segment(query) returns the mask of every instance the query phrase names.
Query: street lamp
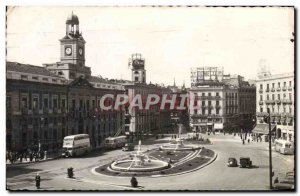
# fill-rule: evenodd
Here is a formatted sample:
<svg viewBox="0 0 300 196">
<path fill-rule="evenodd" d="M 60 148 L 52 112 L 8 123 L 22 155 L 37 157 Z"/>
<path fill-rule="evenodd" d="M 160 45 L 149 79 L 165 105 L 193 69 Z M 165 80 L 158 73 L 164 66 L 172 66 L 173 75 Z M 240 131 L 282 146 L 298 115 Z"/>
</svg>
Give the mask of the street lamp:
<svg viewBox="0 0 300 196">
<path fill-rule="evenodd" d="M 273 174 L 272 169 L 272 153 L 271 142 L 272 138 L 271 133 L 272 129 L 271 131 L 271 123 L 270 114 L 270 110 L 268 107 L 267 110 L 268 116 L 264 117 L 264 122 L 265 122 L 269 124 L 269 171 L 270 189 L 273 189 L 272 182 L 272 178 Z"/>
<path fill-rule="evenodd" d="M 42 126 L 41 125 L 44 119 L 42 116 L 40 119 L 40 126 L 39 133 L 38 146 L 38 152 L 42 151 L 41 150 L 41 131 L 42 127 L 41 129 Z"/>
</svg>

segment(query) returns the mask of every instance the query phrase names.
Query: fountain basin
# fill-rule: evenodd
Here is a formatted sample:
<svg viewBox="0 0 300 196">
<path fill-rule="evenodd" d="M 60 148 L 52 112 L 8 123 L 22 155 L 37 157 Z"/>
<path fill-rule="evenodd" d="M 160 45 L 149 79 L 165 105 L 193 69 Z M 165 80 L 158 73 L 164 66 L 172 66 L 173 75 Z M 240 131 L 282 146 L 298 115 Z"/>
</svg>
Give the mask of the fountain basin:
<svg viewBox="0 0 300 196">
<path fill-rule="evenodd" d="M 155 160 L 151 159 L 150 161 L 146 161 L 143 165 L 136 166 L 134 165 L 130 167 L 130 166 L 134 160 L 122 160 L 113 162 L 110 166 L 111 169 L 115 171 L 132 172 L 147 172 L 158 171 L 169 168 L 170 166 L 168 163 L 160 160 Z"/>
</svg>

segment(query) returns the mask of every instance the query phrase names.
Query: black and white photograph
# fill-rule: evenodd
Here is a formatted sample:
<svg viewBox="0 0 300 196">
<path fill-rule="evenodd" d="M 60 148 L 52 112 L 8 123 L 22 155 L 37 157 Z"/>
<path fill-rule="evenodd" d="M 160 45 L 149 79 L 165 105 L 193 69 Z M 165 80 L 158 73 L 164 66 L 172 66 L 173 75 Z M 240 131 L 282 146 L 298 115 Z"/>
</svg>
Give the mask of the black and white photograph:
<svg viewBox="0 0 300 196">
<path fill-rule="evenodd" d="M 28 191 L 33 192 L 60 191 L 173 192 L 177 191 L 198 192 L 208 191 L 212 192 L 233 191 L 254 192 L 294 192 L 296 188 L 296 132 L 295 128 L 296 44 L 296 8 L 292 6 L 246 6 L 142 5 L 118 6 L 7 5 L 5 15 L 5 101 L 6 105 L 5 124 L 6 182 L 6 192 Z"/>
</svg>

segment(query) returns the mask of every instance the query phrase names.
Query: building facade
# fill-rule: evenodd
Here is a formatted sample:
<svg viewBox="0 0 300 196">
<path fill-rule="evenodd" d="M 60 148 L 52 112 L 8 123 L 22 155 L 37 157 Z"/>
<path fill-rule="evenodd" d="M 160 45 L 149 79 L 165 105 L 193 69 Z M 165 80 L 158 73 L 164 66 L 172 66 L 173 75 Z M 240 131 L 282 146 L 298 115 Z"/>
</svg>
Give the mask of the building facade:
<svg viewBox="0 0 300 196">
<path fill-rule="evenodd" d="M 294 100 L 294 73 L 284 73 L 286 74 L 270 75 L 261 75 L 256 81 L 257 90 L 256 93 L 256 102 L 257 122 L 257 126 L 254 131 L 258 133 L 264 134 L 268 134 L 268 129 L 263 128 L 268 125 L 263 122 L 263 117 L 267 115 L 268 108 L 270 110 L 271 116 L 271 120 L 272 128 L 275 132 L 276 138 L 281 138 L 285 140 L 294 141 L 294 121 L 295 113 L 294 109 L 295 105 Z"/>
<path fill-rule="evenodd" d="M 113 135 L 124 133 L 124 107 L 121 107 L 117 110 L 103 110 L 100 106 L 100 98 L 109 93 L 115 97 L 119 94 L 125 94 L 124 87 L 113 80 L 104 79 L 100 77 L 91 76 L 90 68 L 85 66 L 85 42 L 79 30 L 79 21 L 77 16 L 72 13 L 68 18 L 66 22 L 66 34 L 64 38 L 60 40 L 61 46 L 61 55 L 60 62 L 50 64 L 46 64 L 42 67 L 11 62 L 6 62 L 7 92 L 6 100 L 7 106 L 7 148 L 13 150 L 24 150 L 29 148 L 51 150 L 62 148 L 62 143 L 64 136 L 75 134 L 86 133 L 90 135 L 91 144 L 93 148 L 101 147 L 105 138 Z M 105 102 L 108 104 L 114 104 L 113 98 L 106 98 Z"/>
<path fill-rule="evenodd" d="M 227 75 L 223 74 L 223 69 L 205 67 L 197 69 L 205 76 L 203 80 L 202 76 L 198 81 L 194 81 L 194 84 L 189 91 L 189 93 L 191 104 L 199 107 L 189 107 L 190 121 L 191 128 L 195 131 L 241 131 L 239 130 L 248 131 L 252 130 L 254 124 L 253 120 L 255 113 L 255 86 L 251 86 L 248 82 L 244 81 L 243 77 L 236 75 Z M 193 70 L 191 73 L 191 77 L 193 77 Z M 208 73 L 204 72 L 209 69 Z M 213 75 L 215 78 L 210 79 Z M 214 69 L 214 72 L 210 71 Z"/>
<path fill-rule="evenodd" d="M 160 103 L 156 103 L 158 104 L 153 105 L 148 109 L 143 109 L 136 107 L 129 107 L 129 105 L 125 106 L 125 114 L 127 117 L 127 122 L 125 125 L 125 131 L 136 136 L 140 136 L 144 134 L 152 134 L 165 133 L 170 130 L 171 122 L 171 117 L 169 108 L 160 109 Z M 170 96 L 172 91 L 168 88 L 161 86 L 153 84 L 147 84 L 146 80 L 145 59 L 141 57 L 141 54 L 133 54 L 130 59 L 128 64 L 132 66 L 132 81 L 120 81 L 125 88 L 126 94 L 129 98 L 129 103 L 135 96 L 141 96 L 142 101 L 144 107 L 147 100 L 148 95 L 154 94 L 161 97 L 165 94 Z"/>
</svg>

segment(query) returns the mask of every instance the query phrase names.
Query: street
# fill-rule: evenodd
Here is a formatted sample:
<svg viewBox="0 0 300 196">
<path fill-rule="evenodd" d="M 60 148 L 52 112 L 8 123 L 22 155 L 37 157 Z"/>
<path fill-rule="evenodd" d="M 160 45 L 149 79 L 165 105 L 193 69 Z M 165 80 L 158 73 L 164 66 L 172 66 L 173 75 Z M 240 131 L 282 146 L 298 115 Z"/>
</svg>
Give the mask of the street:
<svg viewBox="0 0 300 196">
<path fill-rule="evenodd" d="M 74 189 L 79 190 L 146 190 L 269 190 L 269 174 L 268 143 L 264 142 L 252 142 L 243 144 L 239 136 L 223 135 L 210 135 L 213 145 L 205 145 L 205 147 L 215 151 L 218 155 L 215 161 L 203 168 L 193 172 L 184 174 L 165 177 L 154 176 L 150 177 L 141 177 L 137 178 L 140 187 L 136 188 L 130 187 L 130 177 L 115 177 L 98 174 L 92 171 L 94 168 L 130 154 L 132 152 L 124 152 L 120 150 L 115 150 L 107 152 L 99 153 L 94 152 L 84 157 L 78 158 L 60 159 L 37 163 L 26 164 L 7 167 L 7 188 L 11 190 L 23 189 L 36 190 L 34 179 L 37 171 L 41 177 L 41 190 L 70 190 Z M 288 171 L 292 171 L 294 167 L 294 156 L 282 155 L 273 151 L 273 165 L 275 176 L 283 174 Z M 234 157 L 239 161 L 239 157 L 250 157 L 254 167 L 250 169 L 235 167 L 227 167 L 226 163 L 229 157 Z M 67 167 L 74 167 L 75 179 L 67 179 Z M 142 145 L 142 151 L 160 146 L 159 143 L 154 145 Z"/>
</svg>

